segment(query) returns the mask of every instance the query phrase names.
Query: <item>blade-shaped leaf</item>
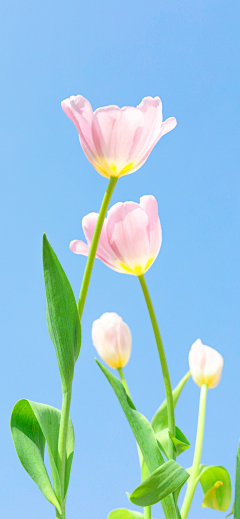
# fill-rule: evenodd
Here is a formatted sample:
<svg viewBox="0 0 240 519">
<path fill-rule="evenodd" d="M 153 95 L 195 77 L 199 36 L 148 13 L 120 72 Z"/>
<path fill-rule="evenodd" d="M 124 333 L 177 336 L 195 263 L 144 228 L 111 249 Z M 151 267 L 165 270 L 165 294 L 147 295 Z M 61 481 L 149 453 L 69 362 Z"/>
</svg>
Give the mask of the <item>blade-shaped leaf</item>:
<svg viewBox="0 0 240 519">
<path fill-rule="evenodd" d="M 240 519 L 240 440 L 237 453 L 236 468 L 235 491 L 235 495 L 234 514 L 234 519 Z"/>
<path fill-rule="evenodd" d="M 79 355 L 81 343 L 81 330 L 76 301 L 71 286 L 65 273 L 57 257 L 44 234 L 43 237 L 43 262 L 45 286 L 47 303 L 47 325 L 50 336 L 55 348 L 63 389 L 64 391 L 70 389 L 72 382 L 75 362 Z"/>
<path fill-rule="evenodd" d="M 116 509 L 110 512 L 108 515 L 107 519 L 143 519 L 144 517 L 145 516 L 141 513 L 135 511 L 129 510 L 125 508 L 121 508 L 123 509 Z"/>
<path fill-rule="evenodd" d="M 59 457 L 58 456 L 58 441 L 61 413 L 58 409 L 42 404 L 23 399 L 14 406 L 11 418 L 11 430 L 15 447 L 19 458 L 23 466 L 38 486 L 44 495 L 60 512 L 61 490 L 58 468 Z M 69 420 L 66 451 L 66 466 L 65 489 L 65 496 L 69 479 L 71 465 L 74 448 L 74 434 L 71 420 Z M 47 443 L 48 451 L 52 474 L 54 489 L 53 489 L 46 470 L 44 462 L 44 455 L 45 443 Z"/>
<path fill-rule="evenodd" d="M 147 419 L 137 411 L 133 403 L 127 394 L 121 381 L 116 377 L 105 367 L 97 360 L 95 360 L 105 375 L 112 387 L 118 399 L 128 421 L 150 472 L 152 472 L 164 463 L 164 459 L 160 451 L 153 429 Z M 171 517 L 171 519 L 177 518 L 177 514 L 174 500 L 172 494 L 162 501 L 163 509 L 166 517 Z"/>
<path fill-rule="evenodd" d="M 154 431 L 156 433 L 168 427 L 167 408 L 167 404 L 165 399 L 164 401 L 156 412 L 153 418 L 151 423 Z M 190 371 L 186 373 L 186 374 L 180 381 L 173 391 L 173 397 L 174 409 L 176 405 L 180 396 L 181 392 L 190 376 L 191 376 L 191 372 Z"/>
<path fill-rule="evenodd" d="M 166 463 L 150 474 L 150 476 L 137 487 L 129 497 L 130 501 L 139 506 L 150 506 L 160 501 L 185 483 L 189 477 L 189 475 L 178 463 L 173 460 L 171 460 Z"/>
<path fill-rule="evenodd" d="M 226 511 L 230 505 L 231 501 L 231 482 L 230 477 L 228 471 L 224 467 L 218 466 L 214 466 L 200 465 L 200 473 L 198 479 L 200 482 L 203 490 L 204 496 L 204 500 L 202 504 L 203 507 L 208 507 L 213 509 L 222 511 Z"/>
</svg>

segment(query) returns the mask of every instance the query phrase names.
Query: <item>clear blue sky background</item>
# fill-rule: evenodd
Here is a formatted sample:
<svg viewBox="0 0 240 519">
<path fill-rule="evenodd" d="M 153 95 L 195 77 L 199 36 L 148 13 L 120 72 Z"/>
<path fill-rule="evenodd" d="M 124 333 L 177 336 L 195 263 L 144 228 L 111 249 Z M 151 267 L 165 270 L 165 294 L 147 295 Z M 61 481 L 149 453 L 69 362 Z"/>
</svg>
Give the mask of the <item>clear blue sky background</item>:
<svg viewBox="0 0 240 519">
<path fill-rule="evenodd" d="M 206 464 L 218 464 L 226 467 L 234 480 L 236 454 L 240 432 L 239 383 L 239 255 L 240 251 L 239 228 L 239 2 L 223 0 L 181 0 L 63 1 L 3 0 L 1 7 L 1 154 L 1 352 L 1 516 L 10 519 L 37 519 L 54 516 L 54 509 L 46 500 L 21 466 L 14 449 L 9 430 L 10 411 L 19 398 L 27 398 L 61 408 L 61 388 L 54 348 L 48 335 L 45 316 L 46 309 L 41 254 L 42 232 L 46 232 L 78 296 L 86 259 L 70 253 L 69 241 L 83 238 L 81 218 L 90 211 L 98 211 L 107 182 L 89 164 L 79 145 L 77 131 L 61 109 L 60 102 L 71 95 L 81 94 L 88 98 L 94 108 L 110 104 L 136 106 L 145 95 L 160 96 L 163 102 L 164 119 L 174 115 L 178 121 L 177 127 L 160 141 L 140 171 L 119 180 L 111 202 L 134 200 L 145 194 L 153 194 L 157 198 L 163 231 L 163 245 L 157 260 L 146 276 L 161 329 L 173 386 L 188 369 L 188 351 L 197 338 L 221 352 L 225 361 L 222 381 L 216 389 L 209 391 L 205 435 L 202 461 Z M 130 507 L 125 492 L 134 490 L 140 480 L 135 442 L 115 395 L 95 363 L 91 335 L 91 323 L 105 311 L 117 311 L 129 325 L 133 336 L 133 354 L 125 372 L 137 408 L 150 419 L 165 396 L 157 352 L 146 308 L 137 278 L 117 274 L 96 260 L 82 323 L 83 335 L 82 351 L 76 366 L 71 413 L 76 435 L 76 446 L 67 505 L 67 519 L 105 518 L 113 508 Z M 198 387 L 190 380 L 180 400 L 176 415 L 177 424 L 193 444 L 195 439 L 199 393 Z M 202 490 L 198 488 L 189 517 L 210 519 L 227 514 L 201 508 Z M 186 468 L 192 464 L 192 448 L 178 459 Z M 163 518 L 161 506 L 157 504 L 152 511 L 154 519 Z"/>
</svg>

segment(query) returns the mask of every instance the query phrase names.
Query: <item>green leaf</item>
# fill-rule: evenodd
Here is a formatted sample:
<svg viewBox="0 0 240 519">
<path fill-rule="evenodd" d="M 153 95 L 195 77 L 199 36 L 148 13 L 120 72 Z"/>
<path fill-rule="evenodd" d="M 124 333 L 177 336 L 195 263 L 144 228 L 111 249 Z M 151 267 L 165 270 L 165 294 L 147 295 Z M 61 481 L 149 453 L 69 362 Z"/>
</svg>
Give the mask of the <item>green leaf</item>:
<svg viewBox="0 0 240 519">
<path fill-rule="evenodd" d="M 178 427 L 175 427 L 175 437 L 172 435 L 168 428 L 162 430 L 157 433 L 156 432 L 156 437 L 160 445 L 160 447 L 165 456 L 169 459 L 168 448 L 169 450 L 169 437 L 170 437 L 174 445 L 175 452 L 176 456 L 178 456 L 184 451 L 190 447 L 190 444 L 188 440 L 182 432 Z"/>
<path fill-rule="evenodd" d="M 74 365 L 79 355 L 81 343 L 81 330 L 76 301 L 71 286 L 65 273 L 57 257 L 44 234 L 43 237 L 43 264 L 45 285 L 47 304 L 47 325 L 50 337 L 54 345 L 58 362 L 62 385 L 64 391 L 69 390 L 72 384 L 74 369 Z"/>
<path fill-rule="evenodd" d="M 153 418 L 151 423 L 154 431 L 156 433 L 168 427 L 167 408 L 167 404 L 165 399 L 164 401 L 156 412 Z M 181 392 L 187 381 L 190 377 L 191 376 L 191 372 L 189 370 L 186 374 L 180 381 L 173 391 L 173 398 L 174 408 L 175 408 L 181 393 Z"/>
<path fill-rule="evenodd" d="M 125 508 L 121 508 L 123 509 L 116 509 L 110 512 L 107 519 L 143 519 L 144 517 L 145 516 L 141 513 L 135 511 L 129 510 Z"/>
<path fill-rule="evenodd" d="M 139 506 L 150 506 L 160 501 L 185 483 L 189 477 L 189 475 L 178 463 L 173 460 L 171 460 L 166 463 L 150 474 L 150 476 L 137 487 L 129 497 L 130 501 Z"/>
<path fill-rule="evenodd" d="M 231 482 L 230 477 L 228 471 L 224 467 L 218 466 L 214 466 L 200 465 L 200 473 L 198 479 L 202 487 L 204 495 L 202 506 L 222 511 L 226 511 L 230 505 L 231 501 Z"/>
<path fill-rule="evenodd" d="M 153 429 L 147 419 L 137 411 L 133 403 L 127 394 L 121 381 L 116 377 L 105 367 L 97 360 L 95 360 L 105 375 L 112 387 L 118 399 L 128 421 L 148 468 L 151 473 L 164 463 L 164 459 L 160 451 Z M 177 514 L 173 496 L 171 495 L 162 501 L 163 509 L 166 517 L 173 519 L 177 518 Z"/>
<path fill-rule="evenodd" d="M 236 468 L 235 491 L 235 495 L 234 514 L 234 519 L 240 519 L 240 440 L 237 453 Z"/>
<path fill-rule="evenodd" d="M 39 487 L 45 497 L 61 512 L 60 501 L 61 503 L 61 488 L 58 468 L 59 464 L 58 447 L 58 439 L 61 415 L 61 411 L 50 406 L 23 399 L 16 403 L 13 409 L 11 419 L 11 430 L 14 443 L 18 456 L 24 468 Z M 67 491 L 74 448 L 74 434 L 72 422 L 69 419 L 66 452 L 65 487 L 65 497 Z M 47 443 L 49 458 L 51 467 L 54 490 L 53 490 L 44 462 L 44 452 L 46 443 Z"/>
</svg>

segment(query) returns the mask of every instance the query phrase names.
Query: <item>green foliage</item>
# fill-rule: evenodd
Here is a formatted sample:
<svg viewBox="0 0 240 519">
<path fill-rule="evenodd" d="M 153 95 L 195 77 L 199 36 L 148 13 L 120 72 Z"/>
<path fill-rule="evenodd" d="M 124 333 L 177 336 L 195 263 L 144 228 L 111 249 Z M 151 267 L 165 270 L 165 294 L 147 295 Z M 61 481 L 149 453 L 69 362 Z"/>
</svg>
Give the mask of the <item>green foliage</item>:
<svg viewBox="0 0 240 519">
<path fill-rule="evenodd" d="M 167 407 L 167 403 L 165 399 L 164 401 L 156 412 L 152 420 L 151 424 L 154 431 L 156 433 L 168 427 Z M 181 393 L 181 392 L 190 376 L 191 376 L 191 372 L 189 371 L 180 381 L 173 391 L 173 398 L 174 408 L 175 408 Z"/>
<path fill-rule="evenodd" d="M 235 491 L 235 495 L 234 514 L 234 519 L 240 519 L 240 440 L 237 453 L 236 468 Z"/>
<path fill-rule="evenodd" d="M 160 501 L 173 492 L 180 486 L 181 486 L 186 482 L 190 475 L 177 463 L 173 459 L 162 465 L 156 470 L 150 474 L 150 476 L 141 483 L 133 492 L 129 497 L 131 502 L 139 506 L 147 506 L 152 505 Z"/>
<path fill-rule="evenodd" d="M 123 509 L 116 509 L 110 512 L 107 519 L 143 519 L 144 517 L 145 516 L 141 513 L 135 511 L 129 510 L 125 508 L 121 508 Z"/>
<path fill-rule="evenodd" d="M 11 417 L 11 431 L 15 447 L 19 458 L 24 468 L 35 482 L 43 494 L 57 509 L 61 514 L 61 489 L 59 473 L 59 465 L 58 442 L 61 414 L 59 410 L 47 405 L 41 404 L 24 399 L 16 403 L 13 409 Z M 69 481 L 74 448 L 74 432 L 71 420 L 69 418 L 66 451 L 65 482 L 65 498 L 67 491 Z M 44 462 L 44 451 L 47 442 L 48 452 L 51 468 L 53 484 L 54 490 L 53 490 Z"/>
<path fill-rule="evenodd" d="M 224 467 L 218 466 L 214 466 L 200 465 L 200 473 L 198 479 L 202 487 L 204 495 L 204 500 L 201 506 L 211 508 L 215 510 L 226 511 L 230 505 L 231 501 L 231 482 L 230 477 L 228 471 Z"/>
<path fill-rule="evenodd" d="M 79 355 L 81 343 L 81 330 L 76 301 L 71 286 L 63 269 L 57 257 L 44 234 L 43 237 L 43 264 L 45 285 L 47 304 L 47 325 L 50 337 L 54 345 L 58 362 L 62 385 L 64 391 L 70 390 L 72 383 L 75 363 Z"/>
<path fill-rule="evenodd" d="M 105 367 L 97 360 L 95 360 L 105 375 L 112 387 L 118 399 L 128 421 L 150 473 L 154 472 L 160 466 L 164 464 L 164 459 L 159 448 L 158 443 L 151 425 L 145 417 L 137 411 L 132 401 L 127 394 L 121 381 L 116 377 Z M 166 517 L 170 519 L 175 519 L 178 517 L 173 496 L 169 494 L 162 502 L 163 509 Z"/>
<path fill-rule="evenodd" d="M 182 432 L 178 427 L 175 427 L 175 437 L 172 435 L 168 428 L 164 429 L 156 434 L 156 437 L 160 445 L 160 447 L 165 456 L 169 459 L 168 451 L 169 447 L 169 437 L 170 437 L 174 445 L 175 452 L 176 456 L 178 456 L 184 451 L 190 447 L 190 444 L 188 440 Z"/>
</svg>

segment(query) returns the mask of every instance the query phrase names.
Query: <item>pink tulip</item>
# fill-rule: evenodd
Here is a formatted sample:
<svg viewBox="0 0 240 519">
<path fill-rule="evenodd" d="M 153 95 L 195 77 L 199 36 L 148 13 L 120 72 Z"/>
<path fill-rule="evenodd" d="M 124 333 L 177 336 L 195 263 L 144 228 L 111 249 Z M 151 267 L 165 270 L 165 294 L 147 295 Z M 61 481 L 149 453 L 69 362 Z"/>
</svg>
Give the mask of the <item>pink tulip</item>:
<svg viewBox="0 0 240 519">
<path fill-rule="evenodd" d="M 80 95 L 76 96 L 72 96 L 61 103 L 63 110 L 76 126 L 79 134 L 80 143 L 87 158 L 96 170 L 103 176 L 109 178 L 112 176 L 119 177 L 133 172 L 139 169 L 144 163 L 155 145 L 163 135 L 175 128 L 176 124 L 176 119 L 172 117 L 163 122 L 162 119 L 162 104 L 159 97 L 145 97 L 137 107 L 124 107 L 120 109 L 118 106 L 112 105 L 100 108 L 93 112 L 91 105 L 87 99 Z"/>
<path fill-rule="evenodd" d="M 112 269 L 118 272 L 139 276 L 145 273 L 155 260 L 159 252 L 162 240 L 162 234 L 160 222 L 158 215 L 158 207 L 156 199 L 151 195 L 146 195 L 140 198 L 140 204 L 132 202 L 118 203 L 113 206 L 109 211 L 107 217 L 104 222 L 97 250 L 96 257 Z M 84 217 L 82 221 L 83 231 L 87 241 L 87 244 L 81 241 L 75 240 L 70 243 L 70 247 L 71 251 L 77 254 L 88 256 L 89 251 L 98 216 L 98 213 L 90 213 Z"/>
<path fill-rule="evenodd" d="M 130 329 L 118 314 L 114 313 L 105 313 L 98 320 L 93 321 L 92 332 L 92 336 L 93 344 L 101 358 L 105 361 L 105 363 L 111 367 L 116 369 L 124 367 L 127 363 L 130 357 L 132 340 Z"/>
<path fill-rule="evenodd" d="M 193 380 L 201 387 L 202 384 L 207 384 L 208 388 L 213 388 L 217 386 L 220 381 L 223 367 L 223 357 L 214 349 L 208 346 L 202 344 L 201 340 L 197 339 L 193 344 L 189 353 L 189 364 Z"/>
</svg>

